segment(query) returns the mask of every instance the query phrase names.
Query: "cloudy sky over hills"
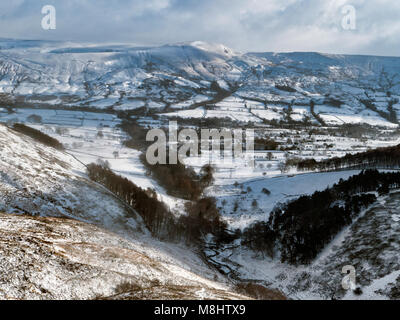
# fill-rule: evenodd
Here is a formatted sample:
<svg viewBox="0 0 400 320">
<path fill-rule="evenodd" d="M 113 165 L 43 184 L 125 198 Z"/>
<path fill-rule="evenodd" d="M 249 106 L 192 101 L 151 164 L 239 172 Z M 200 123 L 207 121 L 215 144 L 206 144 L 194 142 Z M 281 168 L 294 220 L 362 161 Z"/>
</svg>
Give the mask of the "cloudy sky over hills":
<svg viewBox="0 0 400 320">
<path fill-rule="evenodd" d="M 28 39 L 42 39 L 105 42 L 126 42 L 144 45 L 153 45 L 193 40 L 223 43 L 239 51 L 318 51 L 322 52 L 385 55 L 400 56 L 400 2 L 396 0 L 215 0 L 49 0 L 15 0 L 0 2 L 0 37 Z M 55 5 L 57 16 L 57 30 L 43 30 L 41 26 L 42 15 L 41 10 L 43 5 Z M 345 5 L 353 5 L 356 13 L 356 28 L 352 30 L 344 30 L 341 23 L 345 15 L 341 11 Z"/>
</svg>

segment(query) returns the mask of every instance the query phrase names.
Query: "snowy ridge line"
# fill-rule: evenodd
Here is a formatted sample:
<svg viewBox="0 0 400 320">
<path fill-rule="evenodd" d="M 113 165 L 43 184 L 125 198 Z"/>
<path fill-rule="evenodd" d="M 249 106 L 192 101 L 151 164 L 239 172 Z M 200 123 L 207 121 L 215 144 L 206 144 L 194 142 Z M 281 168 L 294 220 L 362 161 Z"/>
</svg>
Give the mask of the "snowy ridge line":
<svg viewBox="0 0 400 320">
<path fill-rule="evenodd" d="M 366 56 L 327 55 L 316 53 L 235 53 L 227 47 L 196 42 L 138 49 L 127 45 L 115 47 L 97 46 L 99 50 L 88 48 L 83 44 L 53 43 L 38 43 L 28 47 L 17 40 L 13 46 L 4 45 L 0 58 L 2 83 L 0 89 L 5 98 L 5 102 L 15 106 L 56 105 L 68 108 L 131 112 L 143 106 L 155 113 L 181 109 L 191 110 L 208 104 L 215 105 L 232 97 L 264 104 L 287 106 L 309 106 L 311 101 L 315 101 L 315 105 L 330 109 L 337 118 L 333 121 L 322 119 L 318 113 L 308 110 L 307 115 L 330 125 L 346 123 L 368 123 L 374 125 L 397 126 L 399 121 L 388 118 L 388 106 L 391 102 L 394 113 L 400 116 L 400 103 L 392 103 L 400 98 L 400 81 L 393 80 L 400 71 L 400 58 L 393 58 Z M 359 101 L 368 96 L 377 109 L 361 105 Z M 339 101 L 341 105 L 329 106 L 329 101 Z M 42 51 L 47 46 L 51 47 L 47 52 Z M 261 119 L 271 121 L 271 116 Z M 143 101 L 142 105 L 131 101 Z M 281 116 L 272 116 L 279 121 Z M 347 114 L 352 117 L 340 117 Z M 296 120 L 301 120 L 301 114 Z"/>
</svg>

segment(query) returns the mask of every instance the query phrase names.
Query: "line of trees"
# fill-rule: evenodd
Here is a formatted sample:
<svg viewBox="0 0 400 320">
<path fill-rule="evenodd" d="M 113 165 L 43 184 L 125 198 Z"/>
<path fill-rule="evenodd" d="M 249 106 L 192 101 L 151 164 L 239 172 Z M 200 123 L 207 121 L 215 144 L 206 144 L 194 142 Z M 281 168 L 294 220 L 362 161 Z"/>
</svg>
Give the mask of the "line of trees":
<svg viewBox="0 0 400 320">
<path fill-rule="evenodd" d="M 185 241 L 189 243 L 201 244 L 204 235 L 212 233 L 218 241 L 228 241 L 229 235 L 226 230 L 226 224 L 222 222 L 214 198 L 202 198 L 187 203 L 186 206 L 187 215 L 176 217 L 171 213 L 164 203 L 158 200 L 156 192 L 151 189 L 145 190 L 137 186 L 131 181 L 123 177 L 116 174 L 111 170 L 106 162 L 101 162 L 97 163 L 92 163 L 87 166 L 87 172 L 90 179 L 103 185 L 136 211 L 142 218 L 146 226 L 151 232 L 155 236 L 161 239 L 172 241 Z"/>
<path fill-rule="evenodd" d="M 312 170 L 325 171 L 338 170 L 346 168 L 355 168 L 359 169 L 376 168 L 384 168 L 391 169 L 400 167 L 400 145 L 390 147 L 384 147 L 355 154 L 348 154 L 343 157 L 336 157 L 320 161 L 319 162 L 314 159 L 308 159 L 299 161 L 291 165 L 295 165 L 299 171 L 314 171 Z"/>
<path fill-rule="evenodd" d="M 351 177 L 345 181 L 342 179 L 332 187 L 320 192 L 316 192 L 311 195 L 301 197 L 286 204 L 276 207 L 271 213 L 268 222 L 258 222 L 245 229 L 242 235 L 242 244 L 256 251 L 261 252 L 273 257 L 275 253 L 279 251 L 281 261 L 296 265 L 310 263 L 343 227 L 349 224 L 358 216 L 362 209 L 367 207 L 376 201 L 376 193 L 367 193 L 377 191 L 381 194 L 388 193 L 391 188 L 400 188 L 400 172 L 382 173 L 376 170 L 365 170 L 359 174 Z"/>
<path fill-rule="evenodd" d="M 326 124 L 324 120 L 322 119 L 320 115 L 315 112 L 315 103 L 312 99 L 310 102 L 310 112 L 315 119 L 323 126 L 326 126 Z"/>
<path fill-rule="evenodd" d="M 144 190 L 137 186 L 128 179 L 114 173 L 109 167 L 107 162 L 100 162 L 96 163 L 92 163 L 87 166 L 87 172 L 90 179 L 101 184 L 107 188 L 140 214 L 149 230 L 154 234 L 161 235 L 163 227 L 164 226 L 169 224 L 169 218 L 171 215 L 165 204 L 158 200 L 155 192 L 150 189 Z"/>
<path fill-rule="evenodd" d="M 365 107 L 377 113 L 383 118 L 393 123 L 398 124 L 398 121 L 396 112 L 395 112 L 392 107 L 396 102 L 396 100 L 389 102 L 388 107 L 388 112 L 385 112 L 377 108 L 377 107 L 373 100 L 369 99 L 362 99 L 358 100 L 363 104 L 366 106 Z"/>
<path fill-rule="evenodd" d="M 63 150 L 64 148 L 62 144 L 58 140 L 47 135 L 40 131 L 33 128 L 20 123 L 14 123 L 12 129 L 18 132 L 28 136 L 48 146 L 53 147 L 59 150 Z"/>
</svg>

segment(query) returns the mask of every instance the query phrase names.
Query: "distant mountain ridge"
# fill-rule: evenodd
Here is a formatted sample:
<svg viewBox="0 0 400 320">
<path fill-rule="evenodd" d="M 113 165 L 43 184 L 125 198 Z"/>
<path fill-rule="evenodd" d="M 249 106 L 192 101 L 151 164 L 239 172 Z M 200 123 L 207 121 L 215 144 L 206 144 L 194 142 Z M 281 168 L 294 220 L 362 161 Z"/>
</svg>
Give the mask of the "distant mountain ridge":
<svg viewBox="0 0 400 320">
<path fill-rule="evenodd" d="M 284 105 L 294 104 L 309 106 L 311 99 L 318 105 L 323 105 L 327 97 L 342 101 L 345 108 L 344 114 L 354 115 L 367 110 L 368 115 L 390 124 L 396 124 L 397 120 L 389 120 L 389 104 L 396 114 L 400 113 L 399 99 L 400 95 L 400 57 L 386 57 L 324 54 L 312 52 L 274 53 L 239 53 L 221 44 L 211 44 L 199 41 L 171 44 L 158 47 L 138 47 L 126 45 L 102 45 L 61 42 L 4 40 L 0 41 L 0 102 L 2 106 L 13 105 L 39 106 L 43 104 L 67 107 L 88 107 L 115 110 L 132 110 L 142 107 L 159 110 L 181 109 L 215 100 L 220 88 L 228 92 L 224 97 L 237 97 L 264 102 L 277 101 Z M 329 114 L 332 110 L 315 111 Z"/>
</svg>

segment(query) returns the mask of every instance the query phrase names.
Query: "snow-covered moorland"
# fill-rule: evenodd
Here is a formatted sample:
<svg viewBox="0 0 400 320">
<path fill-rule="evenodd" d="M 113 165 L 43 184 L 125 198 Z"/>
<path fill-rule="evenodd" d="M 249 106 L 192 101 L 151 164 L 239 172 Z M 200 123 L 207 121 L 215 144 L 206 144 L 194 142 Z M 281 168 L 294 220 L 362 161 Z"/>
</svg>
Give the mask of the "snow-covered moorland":
<svg viewBox="0 0 400 320">
<path fill-rule="evenodd" d="M 115 276 L 119 265 L 110 261 L 109 250 L 88 236 L 88 231 L 100 234 L 120 249 L 119 243 L 128 248 L 127 256 L 135 255 L 146 260 L 149 251 L 157 269 L 142 273 L 147 280 L 136 288 L 143 297 L 175 297 L 175 289 L 183 293 L 177 297 L 197 297 L 196 293 L 211 290 L 214 297 L 236 297 L 234 293 L 212 291 L 221 285 L 201 277 L 209 274 L 222 282 L 227 280 L 208 268 L 204 262 L 211 263 L 232 279 L 250 281 L 278 289 L 290 298 L 397 298 L 398 294 L 397 213 L 398 194 L 396 190 L 382 197 L 355 222 L 341 231 L 309 266 L 290 266 L 242 247 L 239 240 L 218 246 L 209 235 L 205 235 L 204 260 L 185 247 L 156 241 L 150 237 L 138 215 L 108 191 L 87 179 L 84 166 L 97 160 L 108 161 L 112 170 L 143 188 L 151 188 L 176 216 L 185 215 L 185 200 L 172 196 L 149 175 L 140 159 L 140 151 L 126 147 L 122 142 L 130 137 L 118 127 L 124 121 L 134 121 L 144 128 L 166 127 L 172 118 L 183 127 L 200 128 L 253 128 L 256 133 L 255 167 L 240 158 L 228 163 L 217 160 L 215 164 L 214 183 L 203 195 L 215 197 L 221 216 L 230 231 L 245 229 L 254 222 L 267 220 L 274 206 L 323 189 L 360 171 L 354 170 L 320 173 L 311 168 L 300 172 L 294 163 L 303 159 L 320 160 L 334 158 L 400 143 L 399 119 L 400 109 L 400 58 L 386 57 L 331 55 L 316 53 L 238 53 L 224 46 L 195 41 L 157 47 L 107 46 L 92 44 L 13 40 L 1 39 L 0 44 L 0 121 L 6 123 L 22 122 L 60 141 L 66 152 L 55 151 L 0 125 L 1 170 L 0 189 L 0 211 L 20 215 L 69 218 L 81 221 L 6 217 L 0 219 L 6 230 L 11 223 L 36 230 L 41 236 L 32 247 L 48 252 L 48 246 L 79 263 L 88 258 L 93 269 L 106 267 L 112 278 L 104 280 L 104 273 L 87 288 L 85 282 L 76 291 L 59 279 L 25 283 L 19 277 L 5 297 L 37 297 L 41 294 L 48 298 L 130 297 L 112 290 L 117 284 L 137 275 L 129 258 L 122 275 Z M 364 294 L 358 296 L 340 290 L 343 264 L 355 265 Z M 104 260 L 93 260 L 86 246 L 73 249 L 74 235 L 97 250 L 105 251 Z M 60 251 L 54 233 L 45 234 L 41 228 L 54 228 L 57 234 L 72 229 L 65 240 L 68 251 Z M 184 164 L 198 172 L 204 164 L 201 158 L 191 156 Z M 66 293 L 55 292 L 49 283 L 66 285 Z M 6 247 L 5 263 L 18 254 Z M 156 283 L 164 281 L 172 285 L 173 293 Z M 112 236 L 92 225 L 116 232 Z M 169 280 L 181 272 L 186 279 Z M 52 239 L 52 244 L 40 244 L 47 236 Z M 195 273 L 203 279 L 192 280 Z M 184 282 L 190 287 L 178 287 Z M 201 290 L 197 283 L 205 284 Z"/>
</svg>

